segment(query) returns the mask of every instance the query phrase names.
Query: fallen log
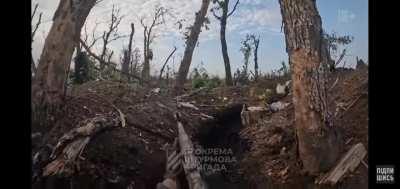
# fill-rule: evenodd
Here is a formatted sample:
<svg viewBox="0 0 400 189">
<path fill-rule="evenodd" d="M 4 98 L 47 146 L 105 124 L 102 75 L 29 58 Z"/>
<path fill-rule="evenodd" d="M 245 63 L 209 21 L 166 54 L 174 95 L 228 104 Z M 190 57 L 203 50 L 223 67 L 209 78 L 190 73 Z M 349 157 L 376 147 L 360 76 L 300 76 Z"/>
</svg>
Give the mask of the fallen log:
<svg viewBox="0 0 400 189">
<path fill-rule="evenodd" d="M 81 155 L 87 145 L 92 137 L 98 133 L 106 129 L 118 127 L 125 122 L 122 117 L 112 114 L 110 115 L 100 115 L 90 119 L 84 121 L 80 123 L 80 126 L 70 131 L 62 136 L 59 140 L 56 146 L 50 156 L 50 162 L 44 167 L 42 176 L 47 176 L 60 174 L 69 175 L 73 174 L 78 163 L 80 158 L 82 159 Z"/>
<path fill-rule="evenodd" d="M 357 143 L 359 144 L 354 145 L 342 158 L 336 166 L 319 180 L 316 181 L 317 184 L 328 184 L 335 185 L 344 175 L 347 171 L 353 172 L 358 166 L 360 164 L 367 153 L 366 149 L 365 148 L 362 143 Z"/>
</svg>

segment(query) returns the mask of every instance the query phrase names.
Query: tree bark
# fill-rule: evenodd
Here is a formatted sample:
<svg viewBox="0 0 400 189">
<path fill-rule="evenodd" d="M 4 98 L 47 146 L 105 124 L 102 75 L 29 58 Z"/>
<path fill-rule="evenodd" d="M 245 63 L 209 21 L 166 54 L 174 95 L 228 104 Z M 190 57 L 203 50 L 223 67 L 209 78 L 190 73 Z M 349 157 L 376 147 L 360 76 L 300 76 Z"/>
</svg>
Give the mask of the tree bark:
<svg viewBox="0 0 400 189">
<path fill-rule="evenodd" d="M 153 41 L 155 37 L 152 33 L 153 29 L 159 25 L 163 24 L 164 20 L 163 16 L 167 13 L 167 9 L 163 8 L 164 7 L 160 7 L 156 9 L 152 22 L 149 26 L 144 23 L 144 19 L 141 19 L 141 23 L 144 28 L 144 62 L 142 72 L 142 80 L 145 81 L 149 81 L 150 79 L 150 62 L 153 58 L 153 53 L 151 49 L 150 50 L 150 46 Z"/>
<path fill-rule="evenodd" d="M 201 8 L 196 14 L 195 21 L 192 27 L 188 38 L 186 42 L 186 46 L 181 64 L 180 65 L 177 77 L 175 86 L 175 90 L 177 94 L 183 92 L 184 83 L 185 83 L 187 77 L 191 62 L 194 49 L 198 40 L 199 35 L 207 13 L 210 2 L 210 0 L 202 0 L 202 3 Z"/>
<path fill-rule="evenodd" d="M 258 69 L 259 71 L 258 60 L 258 52 L 259 42 L 259 38 L 256 39 L 256 37 L 254 37 L 254 49 L 255 47 L 254 52 L 254 68 L 255 72 L 254 77 L 255 81 L 257 81 L 259 76 L 259 72 Z"/>
<path fill-rule="evenodd" d="M 85 0 L 77 1 L 61 0 L 53 18 L 53 23 L 45 42 L 36 73 L 33 79 L 32 90 L 32 100 L 34 104 L 47 105 L 57 105 L 63 103 L 64 90 L 64 86 L 67 74 L 68 67 L 69 67 L 75 46 L 79 39 L 81 29 L 91 9 L 95 4 L 96 0 Z"/>
<path fill-rule="evenodd" d="M 147 31 L 147 27 L 144 27 L 144 61 L 141 75 L 142 79 L 142 81 L 148 81 L 150 76 L 150 72 L 149 57 L 149 50 Z"/>
<path fill-rule="evenodd" d="M 228 12 L 229 0 L 225 0 L 225 4 L 224 2 L 223 5 L 222 9 L 223 11 L 220 22 L 220 28 L 221 26 L 220 32 L 221 48 L 224 62 L 225 70 L 225 79 L 226 85 L 231 86 L 233 85 L 231 70 L 229 57 L 228 55 L 226 38 L 226 27 L 228 15 Z"/>
<path fill-rule="evenodd" d="M 129 41 L 127 53 L 122 64 L 121 71 L 124 73 L 129 73 L 129 67 L 131 62 L 132 52 L 132 43 L 134 32 L 134 25 L 135 24 L 131 23 L 131 31 Z M 128 80 L 130 79 L 128 76 Z"/>
<path fill-rule="evenodd" d="M 326 171 L 334 164 L 338 157 L 340 150 L 340 144 L 338 136 L 335 129 L 332 125 L 331 116 L 327 106 L 326 86 L 325 88 L 327 71 L 326 66 L 326 52 L 325 44 L 322 37 L 322 27 L 321 18 L 317 10 L 315 0 L 299 0 L 295 1 L 289 0 L 279 0 L 282 15 L 284 24 L 284 29 L 286 44 L 286 50 L 288 53 L 292 68 L 293 94 L 293 98 L 295 114 L 295 124 L 298 141 L 298 148 L 300 157 L 303 163 L 304 169 L 311 174 L 316 174 L 322 171 Z"/>
</svg>

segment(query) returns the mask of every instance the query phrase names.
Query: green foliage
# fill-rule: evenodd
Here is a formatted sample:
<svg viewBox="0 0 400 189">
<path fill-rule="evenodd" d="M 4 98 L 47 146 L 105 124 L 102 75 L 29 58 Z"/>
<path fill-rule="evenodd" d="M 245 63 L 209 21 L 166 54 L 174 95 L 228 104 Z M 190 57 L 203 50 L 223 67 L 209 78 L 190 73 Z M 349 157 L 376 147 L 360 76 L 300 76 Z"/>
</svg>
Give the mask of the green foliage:
<svg viewBox="0 0 400 189">
<path fill-rule="evenodd" d="M 205 87 L 209 89 L 215 88 L 219 86 L 221 86 L 222 82 L 220 78 L 217 76 L 212 76 L 211 78 L 207 80 L 206 85 Z"/>
<path fill-rule="evenodd" d="M 248 83 L 249 79 L 248 67 L 249 63 L 249 59 L 251 54 L 253 41 L 252 35 L 247 34 L 245 38 L 241 42 L 242 46 L 241 46 L 240 50 L 243 54 L 244 58 L 244 64 L 242 67 L 242 69 L 237 69 L 235 73 L 234 74 L 234 80 L 235 84 L 241 83 L 239 84 L 244 84 Z"/>
<path fill-rule="evenodd" d="M 208 80 L 208 75 L 204 74 L 201 74 L 199 70 L 196 67 L 193 71 L 192 86 L 192 88 L 196 89 L 198 88 L 205 87 L 206 83 L 207 78 Z"/>
<path fill-rule="evenodd" d="M 194 68 L 191 75 L 192 75 L 192 88 L 194 89 L 203 88 L 210 89 L 215 88 L 219 86 L 221 86 L 222 82 L 220 78 L 218 76 L 214 76 L 210 77 L 206 70 L 203 66 L 203 64 L 201 64 L 198 68 Z"/>
<path fill-rule="evenodd" d="M 244 58 L 244 63 L 243 70 L 245 74 L 247 74 L 249 61 L 249 58 L 251 54 L 252 49 L 251 42 L 251 38 L 249 34 L 247 34 L 245 39 L 241 41 L 242 47 L 241 46 L 240 50 L 243 54 Z"/>
</svg>

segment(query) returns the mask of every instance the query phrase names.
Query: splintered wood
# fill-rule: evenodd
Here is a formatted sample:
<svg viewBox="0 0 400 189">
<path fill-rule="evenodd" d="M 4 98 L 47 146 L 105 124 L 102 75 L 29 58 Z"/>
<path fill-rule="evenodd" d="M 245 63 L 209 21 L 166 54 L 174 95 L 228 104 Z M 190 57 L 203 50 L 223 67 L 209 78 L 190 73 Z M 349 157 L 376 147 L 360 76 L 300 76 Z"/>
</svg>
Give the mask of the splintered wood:
<svg viewBox="0 0 400 189">
<path fill-rule="evenodd" d="M 317 184 L 329 184 L 333 185 L 337 183 L 344 175 L 345 173 L 349 171 L 353 172 L 358 166 L 361 162 L 367 153 L 366 149 L 365 148 L 362 143 L 358 143 L 349 150 L 342 158 L 336 166 L 319 180 L 316 181 Z"/>
<path fill-rule="evenodd" d="M 63 135 L 59 140 L 50 157 L 51 159 L 50 163 L 46 165 L 43 172 L 43 176 L 46 176 L 58 174 L 64 174 L 68 175 L 72 174 L 75 170 L 75 166 L 77 161 L 81 158 L 81 154 L 89 142 L 92 137 L 96 134 L 105 129 L 120 126 L 118 125 L 125 126 L 125 120 L 119 111 L 120 114 L 117 119 L 116 116 L 101 115 L 85 121 L 81 124 L 82 126 L 78 127 Z"/>
</svg>

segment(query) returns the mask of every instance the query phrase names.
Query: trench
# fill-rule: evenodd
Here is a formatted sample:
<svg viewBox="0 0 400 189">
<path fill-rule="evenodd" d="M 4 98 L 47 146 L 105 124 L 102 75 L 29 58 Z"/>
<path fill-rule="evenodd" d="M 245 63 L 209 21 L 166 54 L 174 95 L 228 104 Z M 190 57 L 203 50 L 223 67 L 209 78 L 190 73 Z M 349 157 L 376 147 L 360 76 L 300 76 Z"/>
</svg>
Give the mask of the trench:
<svg viewBox="0 0 400 189">
<path fill-rule="evenodd" d="M 239 172 L 240 162 L 244 154 L 246 154 L 250 147 L 247 141 L 240 137 L 239 132 L 243 127 L 240 114 L 242 109 L 242 104 L 237 104 L 226 108 L 212 115 L 217 119 L 202 124 L 198 129 L 196 133 L 192 138 L 195 148 L 199 147 L 204 150 L 211 149 L 219 149 L 229 153 L 223 156 L 228 156 L 235 159 L 235 162 L 222 163 L 225 169 L 213 172 L 209 170 L 202 170 L 201 173 L 209 189 L 220 188 L 268 188 L 272 189 L 277 188 L 304 188 L 308 189 L 331 188 L 364 188 L 368 187 L 368 183 L 355 183 L 349 182 L 337 185 L 334 187 L 320 186 L 313 184 L 313 178 L 305 176 L 297 179 L 293 182 L 285 184 L 275 184 L 269 180 L 260 180 L 256 182 L 245 180 L 246 176 Z M 64 188 L 68 189 L 75 188 L 98 188 L 102 189 L 111 188 L 126 188 L 126 184 L 120 183 L 110 183 L 100 179 L 96 179 L 83 175 L 74 178 L 74 183 L 69 179 L 52 176 L 46 179 L 39 184 L 33 185 L 33 188 Z M 162 176 L 165 172 L 161 171 L 165 165 L 165 159 L 163 163 L 162 157 L 159 161 L 161 165 L 155 165 L 154 169 L 147 171 L 149 178 L 146 182 L 144 186 L 138 188 L 155 188 L 156 184 L 162 181 Z M 189 188 L 183 172 L 177 177 L 182 189 Z M 199 155 L 199 157 L 204 158 L 204 155 Z M 77 184 L 72 187 L 71 183 Z"/>
<path fill-rule="evenodd" d="M 212 162 L 202 161 L 206 164 L 213 164 L 217 171 L 213 172 L 203 168 L 202 174 L 209 188 L 249 188 L 250 184 L 248 181 L 243 178 L 239 171 L 239 163 L 246 151 L 249 150 L 249 146 L 247 142 L 239 137 L 239 133 L 243 126 L 241 122 L 240 114 L 242 109 L 242 104 L 237 104 L 226 108 L 213 116 L 217 119 L 213 123 L 203 124 L 196 135 L 192 139 L 199 144 L 205 153 L 200 156 L 204 159 L 206 157 L 218 159 L 223 161 Z"/>
<path fill-rule="evenodd" d="M 221 171 L 211 174 L 204 174 L 202 175 L 209 189 L 222 188 L 242 189 L 249 188 L 288 189 L 296 188 L 309 189 L 355 189 L 368 188 L 368 175 L 368 170 L 362 167 L 358 170 L 364 174 L 364 179 L 360 180 L 356 178 L 348 178 L 343 182 L 338 182 L 335 186 L 321 185 L 314 184 L 314 178 L 310 176 L 302 176 L 295 178 L 289 183 L 276 183 L 269 179 L 260 179 L 256 181 L 249 181 L 245 179 L 247 175 L 244 175 L 239 172 L 240 162 L 244 154 L 248 152 L 250 145 L 248 142 L 240 137 L 239 133 L 243 126 L 241 122 L 241 115 L 242 105 L 238 104 L 227 108 L 219 112 L 215 115 L 216 121 L 212 123 L 204 124 L 199 131 L 193 138 L 194 142 L 198 142 L 201 147 L 205 149 L 213 149 L 217 148 L 226 149 L 231 149 L 236 160 L 236 163 L 226 163 L 227 170 Z"/>
</svg>

